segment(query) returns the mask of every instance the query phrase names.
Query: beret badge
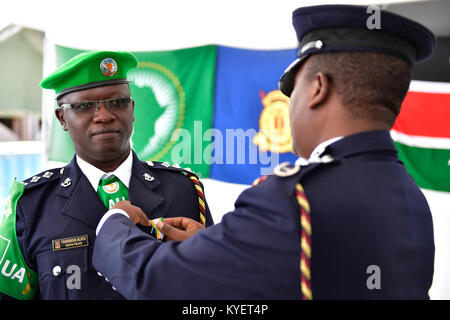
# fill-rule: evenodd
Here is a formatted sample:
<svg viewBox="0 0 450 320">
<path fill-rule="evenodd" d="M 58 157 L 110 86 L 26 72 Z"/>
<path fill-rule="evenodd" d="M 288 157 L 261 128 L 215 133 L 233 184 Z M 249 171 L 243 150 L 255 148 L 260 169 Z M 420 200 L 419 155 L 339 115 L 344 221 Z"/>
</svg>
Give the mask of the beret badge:
<svg viewBox="0 0 450 320">
<path fill-rule="evenodd" d="M 104 58 L 100 64 L 100 69 L 103 75 L 109 77 L 114 75 L 117 71 L 118 66 L 115 60 L 111 58 Z"/>
</svg>

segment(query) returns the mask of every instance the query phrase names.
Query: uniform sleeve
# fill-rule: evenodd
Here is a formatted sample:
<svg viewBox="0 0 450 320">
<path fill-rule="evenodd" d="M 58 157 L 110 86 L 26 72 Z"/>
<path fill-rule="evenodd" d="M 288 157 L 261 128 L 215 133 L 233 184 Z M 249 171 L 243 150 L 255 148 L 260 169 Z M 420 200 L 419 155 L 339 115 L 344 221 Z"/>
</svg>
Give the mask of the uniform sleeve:
<svg viewBox="0 0 450 320">
<path fill-rule="evenodd" d="M 7 203 L 5 213 L 2 221 L 0 225 L 0 293 L 16 299 L 23 300 L 34 299 L 38 285 L 38 274 L 29 268 L 23 256 L 21 248 L 19 244 L 19 239 L 23 239 L 24 231 L 24 219 L 17 219 L 17 214 L 18 202 L 24 191 L 24 185 L 16 181 L 14 181 L 7 199 Z"/>
<path fill-rule="evenodd" d="M 113 215 L 105 222 L 96 239 L 94 246 L 93 265 L 126 299 L 261 299 L 268 297 L 279 299 L 300 297 L 299 280 L 299 241 L 294 240 L 300 237 L 294 223 L 286 223 L 285 218 L 269 210 L 263 210 L 254 203 L 263 201 L 258 198 L 247 196 L 236 210 L 223 216 L 221 223 L 207 228 L 185 241 L 160 242 L 142 232 L 128 219 L 121 215 Z M 289 210 L 280 210 L 287 215 Z"/>
</svg>

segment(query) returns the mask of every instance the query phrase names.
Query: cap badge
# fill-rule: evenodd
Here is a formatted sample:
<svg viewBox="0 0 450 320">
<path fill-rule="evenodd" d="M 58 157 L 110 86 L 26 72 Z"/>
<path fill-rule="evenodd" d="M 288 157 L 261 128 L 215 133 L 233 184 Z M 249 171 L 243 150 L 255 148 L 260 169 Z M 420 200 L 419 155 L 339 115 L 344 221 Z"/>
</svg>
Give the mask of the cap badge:
<svg viewBox="0 0 450 320">
<path fill-rule="evenodd" d="M 100 67 L 100 69 L 103 75 L 108 76 L 112 76 L 116 73 L 118 68 L 117 64 L 115 60 L 111 58 L 106 58 L 101 62 Z"/>
<path fill-rule="evenodd" d="M 306 51 L 313 48 L 318 49 L 322 49 L 324 45 L 322 41 L 320 40 L 316 40 L 307 43 L 303 46 L 302 47 L 300 51 L 300 54 L 302 54 Z"/>
</svg>

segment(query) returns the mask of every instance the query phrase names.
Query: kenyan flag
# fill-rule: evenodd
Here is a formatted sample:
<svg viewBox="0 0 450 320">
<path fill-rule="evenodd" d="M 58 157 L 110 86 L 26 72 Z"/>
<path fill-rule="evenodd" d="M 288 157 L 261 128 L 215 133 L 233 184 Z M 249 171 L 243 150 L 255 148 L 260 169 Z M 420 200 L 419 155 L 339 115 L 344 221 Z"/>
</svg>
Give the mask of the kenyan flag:
<svg viewBox="0 0 450 320">
<path fill-rule="evenodd" d="M 409 91 L 403 103 L 401 112 L 392 130 L 392 136 L 398 149 L 400 161 L 403 161 L 408 171 L 422 190 L 427 200 L 431 210 L 433 219 L 435 247 L 435 259 L 433 283 L 429 293 L 431 299 L 450 299 L 450 280 L 448 273 L 450 262 L 450 166 L 450 66 L 449 62 L 450 42 L 450 37 L 438 37 L 436 50 L 432 58 L 425 62 L 415 65 L 413 71 L 413 80 L 410 86 Z"/>
<path fill-rule="evenodd" d="M 399 152 L 399 156 L 418 185 L 423 189 L 442 192 L 439 207 L 446 211 L 450 204 L 450 67 L 449 63 L 450 37 L 438 37 L 437 46 L 433 56 L 430 60 L 415 65 L 413 71 L 413 78 L 407 95 L 402 105 L 402 109 L 392 131 L 392 136 Z M 434 207 L 434 201 L 428 198 L 430 206 Z"/>
<path fill-rule="evenodd" d="M 399 157 L 404 163 L 408 171 L 421 188 L 450 192 L 450 83 L 441 82 L 421 81 L 413 80 L 410 89 L 403 103 L 401 112 L 392 130 L 392 135 L 399 153 Z"/>
</svg>

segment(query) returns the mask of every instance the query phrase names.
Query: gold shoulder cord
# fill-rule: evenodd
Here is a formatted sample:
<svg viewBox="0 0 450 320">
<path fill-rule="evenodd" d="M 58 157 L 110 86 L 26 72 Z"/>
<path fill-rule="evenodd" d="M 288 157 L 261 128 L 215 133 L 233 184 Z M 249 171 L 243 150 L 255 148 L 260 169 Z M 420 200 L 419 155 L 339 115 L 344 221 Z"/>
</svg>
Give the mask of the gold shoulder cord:
<svg viewBox="0 0 450 320">
<path fill-rule="evenodd" d="M 300 261 L 301 279 L 301 288 L 303 300 L 312 300 L 311 275 L 311 269 L 310 265 L 311 257 L 311 231 L 310 208 L 309 203 L 304 192 L 303 186 L 299 183 L 297 183 L 295 192 L 297 201 L 300 207 L 301 238 L 301 257 Z"/>
</svg>

